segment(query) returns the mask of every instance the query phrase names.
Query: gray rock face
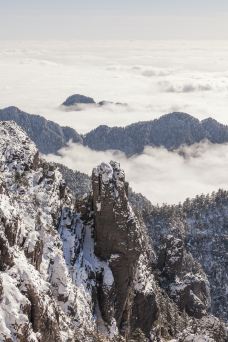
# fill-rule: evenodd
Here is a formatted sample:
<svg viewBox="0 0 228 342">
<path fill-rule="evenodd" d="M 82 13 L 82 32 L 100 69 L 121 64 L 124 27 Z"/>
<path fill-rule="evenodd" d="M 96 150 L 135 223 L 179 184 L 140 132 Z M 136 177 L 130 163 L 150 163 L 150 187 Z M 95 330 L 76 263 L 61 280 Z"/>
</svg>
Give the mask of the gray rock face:
<svg viewBox="0 0 228 342">
<path fill-rule="evenodd" d="M 55 165 L 61 173 L 65 183 L 66 183 L 67 187 L 70 188 L 70 189 L 72 193 L 76 198 L 80 198 L 87 194 L 89 194 L 91 190 L 91 178 L 87 175 L 78 171 L 74 171 L 63 165 L 58 163 L 55 164 Z"/>
<path fill-rule="evenodd" d="M 84 144 L 95 150 L 101 150 L 116 149 L 124 152 L 129 156 L 138 153 L 142 153 L 145 146 L 163 147 L 169 150 L 173 150 L 178 148 L 182 145 L 190 145 L 206 139 L 214 143 L 221 143 L 228 142 L 228 127 L 219 123 L 215 120 L 209 119 L 201 121 L 185 113 L 171 113 L 154 120 L 145 122 L 140 122 L 124 127 L 110 127 L 103 125 L 98 127 L 85 135 Z"/>
<path fill-rule="evenodd" d="M 174 236 L 169 235 L 163 238 L 163 243 L 152 240 L 152 245 L 155 245 L 155 249 L 151 246 L 144 225 L 138 221 L 133 213 L 128 201 L 128 185 L 125 181 L 124 174 L 117 163 L 111 161 L 110 165 L 103 163 L 93 171 L 92 179 L 95 234 L 95 254 L 108 263 L 112 272 L 113 279 L 108 290 L 106 277 L 101 278 L 99 296 L 100 307 L 104 320 L 110 323 L 114 316 L 120 332 L 126 341 L 155 341 L 178 336 L 180 341 L 183 336 L 184 326 L 190 322 L 192 317 L 199 320 L 195 333 L 202 331 L 201 320 L 203 319 L 206 326 L 210 325 L 210 318 L 205 319 L 210 306 L 210 296 L 208 279 L 199 263 L 193 259 L 192 255 L 187 251 L 182 240 Z M 218 331 L 214 334 L 210 332 L 207 336 L 217 340 L 218 336 L 225 340 L 225 336 Z M 157 321 L 157 329 L 154 328 Z"/>
<path fill-rule="evenodd" d="M 200 299 L 198 313 L 210 306 L 213 314 L 222 318 L 226 321 L 228 320 L 226 283 L 228 282 L 227 267 L 227 219 L 228 196 L 226 191 L 220 191 L 211 196 L 201 196 L 191 201 L 187 200 L 182 207 L 172 207 L 166 206 L 158 208 L 153 207 L 149 201 L 140 194 L 136 194 L 129 188 L 129 200 L 135 212 L 139 217 L 143 215 L 149 230 L 152 235 L 153 244 L 157 250 L 157 266 L 161 275 L 162 284 L 181 308 L 187 310 L 190 314 L 192 310 L 189 304 L 194 299 L 190 294 L 192 287 L 197 290 Z M 198 276 L 190 279 L 185 275 L 190 269 L 192 274 L 199 272 Z M 89 192 L 90 184 L 90 180 L 88 176 L 87 180 L 88 184 L 87 192 Z M 211 303 L 209 303 L 208 296 L 208 286 L 210 291 Z M 175 282 L 175 277 L 179 278 L 179 284 Z M 194 305 L 194 311 L 196 308 L 196 301 Z M 195 310 L 193 316 L 197 314 Z M 170 251 L 168 255 L 166 251 Z"/>
<path fill-rule="evenodd" d="M 98 342 L 151 341 L 162 342 L 172 339 L 178 341 L 198 341 L 203 335 L 206 341 L 217 342 L 227 342 L 227 334 L 223 322 L 209 314 L 210 298 L 207 277 L 199 264 L 188 250 L 181 236 L 186 230 L 181 218 L 172 221 L 172 234 L 167 234 L 166 214 L 162 213 L 160 230 L 165 234 L 159 244 L 160 235 L 155 232 L 150 240 L 145 224 L 134 213 L 128 199 L 128 185 L 125 181 L 124 172 L 116 162 L 103 163 L 93 170 L 92 181 L 92 192 L 80 199 L 76 198 L 67 187 L 58 168 L 40 158 L 35 146 L 21 129 L 13 122 L 0 122 L 0 167 L 1 171 L 0 190 L 0 340 L 4 342 L 12 341 L 19 342 L 35 341 L 44 342 Z M 146 224 L 157 222 L 158 215 L 150 212 Z M 141 196 L 137 196 L 134 203 L 138 203 Z"/>
<path fill-rule="evenodd" d="M 63 103 L 63 104 L 61 105 L 69 107 L 70 106 L 74 106 L 78 104 L 95 104 L 95 102 L 93 98 L 86 96 L 78 94 L 76 94 L 69 96 Z"/>
<path fill-rule="evenodd" d="M 15 107 L 10 107 L 0 110 L 0 121 L 15 121 L 28 135 L 35 143 L 40 152 L 45 154 L 52 153 L 57 153 L 58 150 L 63 147 L 71 140 L 76 143 L 82 143 L 82 139 L 80 135 L 73 129 L 69 127 L 62 127 L 57 124 L 42 117 L 38 115 L 33 115 L 26 113 Z"/>
<path fill-rule="evenodd" d="M 143 210 L 144 219 L 149 230 L 153 241 L 159 250 L 160 257 L 159 262 L 159 267 L 162 271 L 165 278 L 173 276 L 172 266 L 175 265 L 175 274 L 181 265 L 183 271 L 187 264 L 187 269 L 191 269 L 191 275 L 197 270 L 198 275 L 194 287 L 202 290 L 203 298 L 200 294 L 200 299 L 199 303 L 202 307 L 202 302 L 209 305 L 208 299 L 205 301 L 206 287 L 201 282 L 203 278 L 207 277 L 211 300 L 211 312 L 216 316 L 228 322 L 228 299 L 226 285 L 228 282 L 228 270 L 227 266 L 228 262 L 228 252 L 227 237 L 228 233 L 227 226 L 228 219 L 227 215 L 228 209 L 228 195 L 226 191 L 221 190 L 211 196 L 199 196 L 192 200 L 186 200 L 182 206 L 164 206 L 160 208 L 148 207 Z M 166 256 L 167 246 L 169 246 L 169 250 L 173 249 L 173 238 L 176 243 L 174 257 L 174 261 L 170 263 Z M 183 249 L 185 250 L 184 254 L 187 259 L 180 264 L 179 262 L 183 256 Z M 184 280 L 183 287 L 178 286 L 182 291 L 186 289 L 186 281 Z M 179 271 L 176 275 L 180 281 L 181 277 Z M 173 294 L 176 291 L 172 285 Z M 162 252 L 163 248 L 165 252 Z"/>
<path fill-rule="evenodd" d="M 95 249 L 95 253 L 103 260 L 109 260 L 110 267 L 114 278 L 115 286 L 113 290 L 112 301 L 107 307 L 102 306 L 102 311 L 107 319 L 112 320 L 109 317 L 110 305 L 114 306 L 112 310 L 117 321 L 118 326 L 126 338 L 129 334 L 129 322 L 127 318 L 130 302 L 130 297 L 132 296 L 134 275 L 136 271 L 137 263 L 142 247 L 140 240 L 140 227 L 135 219 L 128 202 L 127 195 L 127 184 L 125 183 L 124 174 L 117 163 L 112 163 L 108 164 L 102 163 L 98 168 L 94 169 L 92 177 L 93 191 L 93 204 L 95 212 L 95 238 L 96 242 Z M 110 296 L 109 292 L 105 303 Z"/>
</svg>

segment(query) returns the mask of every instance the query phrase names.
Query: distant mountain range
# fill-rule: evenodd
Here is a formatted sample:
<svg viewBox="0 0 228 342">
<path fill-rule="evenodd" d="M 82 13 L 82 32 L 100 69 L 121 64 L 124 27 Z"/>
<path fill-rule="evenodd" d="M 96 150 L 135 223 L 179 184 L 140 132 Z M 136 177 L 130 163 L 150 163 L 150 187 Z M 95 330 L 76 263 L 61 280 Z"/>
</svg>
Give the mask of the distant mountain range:
<svg viewBox="0 0 228 342">
<path fill-rule="evenodd" d="M 206 139 L 212 143 L 222 144 L 228 142 L 228 126 L 222 124 L 211 118 L 206 119 L 201 121 L 188 114 L 176 112 L 164 115 L 159 118 L 154 120 L 135 123 L 125 127 L 110 127 L 103 125 L 99 126 L 83 136 L 82 136 L 73 129 L 69 127 L 63 127 L 38 115 L 32 115 L 24 112 L 15 107 L 10 107 L 0 110 L 0 121 L 15 121 L 18 125 L 22 127 L 29 136 L 36 144 L 39 150 L 44 154 L 55 153 L 61 148 L 65 146 L 70 139 L 76 143 L 84 144 L 94 150 L 101 151 L 112 149 L 122 151 L 128 156 L 142 153 L 146 146 L 163 147 L 169 150 L 173 150 L 177 149 L 183 145 L 190 145 L 197 143 Z"/>
<path fill-rule="evenodd" d="M 175 113 L 166 114 L 155 120 L 135 123 L 125 127 L 110 127 L 103 125 L 100 126 L 85 135 L 84 140 L 84 145 L 88 146 L 92 149 L 101 151 L 112 149 L 119 150 L 126 153 L 129 156 L 143 152 L 145 146 L 163 147 L 169 150 L 174 150 L 183 145 L 190 145 L 197 143 L 206 139 L 213 143 L 217 143 L 219 144 L 228 142 L 228 127 L 211 118 L 201 121 L 188 114 L 184 113 L 174 112 Z"/>
<path fill-rule="evenodd" d="M 41 152 L 45 154 L 52 153 L 57 153 L 58 150 L 64 146 L 71 140 L 76 143 L 82 143 L 83 141 L 82 137 L 73 129 L 69 127 L 62 127 L 56 123 L 52 121 L 46 120 L 43 116 L 29 114 L 20 110 L 16 107 L 12 106 L 4 109 L 0 110 L 0 121 L 13 121 L 17 123 L 28 135 L 35 143 L 39 150 Z"/>
</svg>

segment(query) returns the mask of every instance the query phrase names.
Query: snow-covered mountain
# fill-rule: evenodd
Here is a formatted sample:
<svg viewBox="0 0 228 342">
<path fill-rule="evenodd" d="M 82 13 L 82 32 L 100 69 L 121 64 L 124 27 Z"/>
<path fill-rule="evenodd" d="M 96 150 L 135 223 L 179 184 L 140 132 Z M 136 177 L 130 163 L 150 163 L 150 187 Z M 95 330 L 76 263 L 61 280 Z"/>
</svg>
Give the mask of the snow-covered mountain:
<svg viewBox="0 0 228 342">
<path fill-rule="evenodd" d="M 176 239 L 180 244 L 180 251 L 186 249 L 201 265 L 208 278 L 211 298 L 211 312 L 218 317 L 228 322 L 228 294 L 227 290 L 228 278 L 228 191 L 219 190 L 211 195 L 201 195 L 192 200 L 188 199 L 182 205 L 176 206 L 171 206 L 165 205 L 159 208 L 150 205 L 145 205 L 139 210 L 142 215 L 158 253 L 161 253 L 161 241 L 163 246 L 168 246 L 172 249 L 177 247 L 173 243 Z M 161 255 L 162 262 L 159 261 L 159 268 L 166 280 L 167 257 L 164 261 L 164 255 Z M 181 253 L 176 260 L 177 264 L 175 268 L 177 273 L 176 278 L 182 279 L 182 269 L 178 269 L 177 265 L 181 263 L 183 256 Z M 176 286 L 176 279 L 173 284 L 168 284 L 170 290 L 170 286 Z"/>
<path fill-rule="evenodd" d="M 210 314 L 211 299 L 209 279 L 199 262 L 195 259 L 194 251 L 189 251 L 180 237 L 170 233 L 160 245 L 152 233 L 149 237 L 148 229 L 136 207 L 134 212 L 128 198 L 128 185 L 125 181 L 125 175 L 117 162 L 103 163 L 93 169 L 90 192 L 86 194 L 82 187 L 82 197 L 76 196 L 66 185 L 58 166 L 48 163 L 40 157 L 35 145 L 21 129 L 13 122 L 0 122 L 0 165 L 1 169 L 0 192 L 0 341 L 44 342 L 75 341 L 202 341 L 227 341 L 227 332 L 222 321 Z M 131 193 L 136 203 L 139 198 Z M 144 218 L 146 223 L 153 222 Z"/>
<path fill-rule="evenodd" d="M 157 119 L 150 121 L 140 122 L 124 127 L 110 127 L 103 125 L 98 127 L 84 136 L 84 145 L 88 146 L 92 149 L 97 150 L 119 150 L 126 153 L 127 157 L 135 154 L 139 154 L 143 152 L 145 146 L 163 147 L 169 150 L 174 150 L 184 145 L 190 145 L 197 143 L 206 139 L 211 142 L 220 144 L 228 142 L 228 127 L 219 123 L 215 120 L 210 118 L 200 121 L 189 114 L 176 112 L 164 115 Z"/>
<path fill-rule="evenodd" d="M 58 150 L 65 146 L 70 140 L 73 142 L 83 144 L 94 150 L 101 151 L 110 150 L 119 150 L 126 153 L 127 156 L 142 153 L 145 146 L 163 147 L 169 150 L 173 150 L 177 149 L 183 145 L 191 145 L 204 140 L 208 140 L 212 143 L 221 144 L 228 142 L 228 126 L 222 124 L 211 118 L 200 121 L 187 113 L 172 113 L 164 115 L 157 119 L 145 122 L 140 122 L 124 127 L 109 127 L 104 125 L 100 126 L 83 136 L 79 135 L 73 128 L 67 127 L 63 127 L 38 115 L 34 115 L 26 113 L 15 107 L 9 107 L 4 109 L 0 110 L 0 121 L 15 121 L 28 135 L 35 143 L 41 153 L 47 154 L 52 153 L 56 154 Z"/>
<path fill-rule="evenodd" d="M 151 236 L 153 246 L 160 248 L 160 242 L 165 239 L 167 235 L 173 235 L 182 240 L 182 244 L 194 257 L 202 266 L 209 280 L 210 293 L 211 297 L 211 311 L 214 315 L 219 317 L 228 322 L 228 298 L 227 294 L 228 272 L 227 266 L 228 260 L 228 247 L 227 243 L 228 229 L 228 192 L 224 190 L 219 190 L 211 194 L 197 196 L 193 199 L 187 199 L 182 205 L 172 206 L 164 205 L 160 207 L 152 205 L 142 194 L 136 193 L 129 187 L 128 192 L 128 199 L 135 212 L 146 225 Z M 91 179 L 86 175 L 69 169 L 59 164 L 58 167 L 62 174 L 68 185 L 76 195 L 76 197 L 79 190 L 81 195 L 91 190 Z M 82 187 L 76 187 L 76 185 L 81 183 Z"/>
<path fill-rule="evenodd" d="M 70 141 L 77 143 L 82 143 L 82 137 L 73 129 L 69 127 L 62 127 L 56 123 L 52 121 L 47 120 L 43 117 L 39 115 L 28 114 L 28 113 L 22 111 L 16 107 L 11 106 L 0 110 L 0 121 L 15 121 L 27 134 L 35 143 L 39 150 L 41 152 L 45 154 L 51 153 L 55 153 L 64 146 Z"/>
</svg>

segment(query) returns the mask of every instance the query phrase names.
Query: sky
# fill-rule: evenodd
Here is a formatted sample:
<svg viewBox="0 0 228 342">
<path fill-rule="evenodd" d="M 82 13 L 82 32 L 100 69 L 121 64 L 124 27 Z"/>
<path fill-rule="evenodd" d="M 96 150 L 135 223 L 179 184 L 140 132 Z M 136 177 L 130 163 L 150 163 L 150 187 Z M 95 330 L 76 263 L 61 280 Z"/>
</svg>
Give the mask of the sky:
<svg viewBox="0 0 228 342">
<path fill-rule="evenodd" d="M 54 39 L 58 40 L 73 39 L 193 39 L 228 39 L 228 2 L 225 0 L 190 0 L 139 0 L 111 0 L 42 0 L 38 1 L 34 0 L 0 0 L 0 23 L 1 27 L 0 34 L 0 39 Z"/>
</svg>

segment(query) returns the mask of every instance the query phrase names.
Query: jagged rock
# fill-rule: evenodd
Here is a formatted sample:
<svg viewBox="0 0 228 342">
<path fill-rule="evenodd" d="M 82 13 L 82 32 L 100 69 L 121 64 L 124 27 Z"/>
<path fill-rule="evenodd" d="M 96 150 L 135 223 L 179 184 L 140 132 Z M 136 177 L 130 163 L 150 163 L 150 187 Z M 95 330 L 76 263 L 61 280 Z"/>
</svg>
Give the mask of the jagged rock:
<svg viewBox="0 0 228 342">
<path fill-rule="evenodd" d="M 207 279 L 200 266 L 192 259 L 184 248 L 183 243 L 180 239 L 169 236 L 165 247 L 166 257 L 161 267 L 167 269 L 164 274 L 167 278 L 167 285 L 163 286 L 167 292 L 168 296 L 161 292 L 153 276 L 154 258 L 144 231 L 134 215 L 128 201 L 124 174 L 118 163 L 112 162 L 108 164 L 103 163 L 93 171 L 92 177 L 93 197 L 93 206 L 95 213 L 95 252 L 99 257 L 108 262 L 112 273 L 108 278 L 110 282 L 107 288 L 107 280 L 101 279 L 99 303 L 104 320 L 110 323 L 114 314 L 120 332 L 126 340 L 136 339 L 149 340 L 154 336 L 154 340 L 165 338 L 175 337 L 177 331 L 182 330 L 187 323 L 185 312 L 196 318 L 206 317 L 210 300 Z M 178 289 L 178 285 L 185 285 L 184 295 Z M 178 284 L 173 283 L 177 274 L 181 278 Z M 170 299 L 176 302 L 183 314 L 180 313 Z M 157 321 L 157 330 L 153 329 Z M 192 276 L 187 272 L 193 272 Z M 177 292 L 174 294 L 174 287 Z"/>
<path fill-rule="evenodd" d="M 183 266 L 184 248 L 184 244 L 182 240 L 174 237 L 173 235 L 167 235 L 169 236 L 162 237 L 161 244 L 159 247 L 158 258 L 158 267 L 161 271 L 163 276 L 168 277 L 166 278 L 170 281 L 174 281 L 176 277 L 176 276 L 180 274 Z"/>
<path fill-rule="evenodd" d="M 85 196 L 91 192 L 91 178 L 87 175 L 78 171 L 74 171 L 70 169 L 64 165 L 57 163 L 55 165 L 61 173 L 65 183 L 77 199 L 81 198 Z"/>
<path fill-rule="evenodd" d="M 143 230 L 133 213 L 128 201 L 128 185 L 125 181 L 125 176 L 118 163 L 110 162 L 110 164 L 103 163 L 93 171 L 92 177 L 93 197 L 93 206 L 95 213 L 95 253 L 103 260 L 108 261 L 112 274 L 103 276 L 100 286 L 102 290 L 99 302 L 103 316 L 106 321 L 111 322 L 114 316 L 120 331 L 126 340 L 137 333 L 135 332 L 141 330 L 140 336 L 149 337 L 153 322 L 158 318 L 158 305 L 156 296 L 154 292 L 149 290 L 143 292 L 146 286 L 145 281 L 145 272 L 142 268 L 139 276 L 136 270 L 140 267 L 139 262 L 140 256 L 146 247 L 146 242 L 143 237 Z M 107 282 L 109 286 L 109 291 L 107 291 Z M 146 270 L 148 265 L 144 265 Z"/>
<path fill-rule="evenodd" d="M 27 244 L 27 241 L 26 240 L 24 246 L 25 250 L 24 251 L 26 256 L 30 261 L 32 265 L 36 268 L 36 270 L 40 271 L 40 266 L 42 261 L 43 253 L 43 241 L 38 238 L 35 242 L 35 246 L 33 241 L 29 240 Z"/>
<path fill-rule="evenodd" d="M 59 309 L 52 304 L 51 311 L 52 309 L 52 315 L 49 315 L 48 311 L 50 308 L 47 309 L 45 304 L 40 299 L 40 295 L 38 290 L 33 286 L 29 284 L 25 290 L 26 296 L 31 304 L 29 316 L 32 326 L 34 333 L 38 333 L 42 336 L 42 340 L 49 342 L 56 341 L 61 341 L 60 331 L 59 326 Z"/>
<path fill-rule="evenodd" d="M 115 306 L 114 311 L 118 326 L 123 328 L 127 307 L 128 298 L 131 294 L 131 286 L 136 268 L 136 263 L 140 254 L 140 232 L 127 199 L 126 192 L 127 185 L 125 182 L 124 175 L 118 163 L 111 162 L 110 164 L 103 163 L 97 168 L 93 170 L 92 180 L 93 192 L 93 203 L 95 214 L 95 252 L 102 260 L 109 261 L 110 266 L 114 279 L 111 279 L 112 275 L 110 273 L 110 282 L 114 280 L 115 297 Z M 105 312 L 105 316 L 111 321 L 109 313 Z M 103 286 L 106 286 L 105 277 L 103 281 Z M 107 297 L 110 297 L 110 293 L 107 293 Z M 106 311 L 103 306 L 102 311 Z M 109 311 L 111 303 L 109 303 Z M 114 294 L 111 296 L 114 298 Z"/>
<path fill-rule="evenodd" d="M 228 317 L 227 307 L 228 299 L 225 285 L 228 281 L 227 266 L 227 219 L 228 195 L 226 191 L 220 190 L 210 196 L 198 196 L 192 200 L 186 200 L 183 206 L 164 206 L 160 208 L 156 208 L 146 202 L 144 207 L 145 211 L 140 209 L 144 206 L 138 207 L 150 232 L 153 242 L 160 254 L 159 267 L 163 266 L 163 271 L 169 270 L 169 262 L 167 267 L 164 263 L 164 259 L 167 252 L 166 248 L 161 241 L 167 241 L 167 236 L 172 235 L 181 240 L 185 251 L 181 266 L 183 269 L 183 275 L 191 270 L 191 273 L 197 275 L 196 280 L 196 284 L 200 281 L 201 294 L 199 298 L 207 307 L 210 306 L 213 314 L 227 321 Z M 181 297 L 186 294 L 186 289 L 190 287 L 183 282 L 183 288 L 176 283 L 181 291 L 180 292 Z M 211 304 L 208 300 L 207 287 L 210 291 Z M 174 253 L 170 253 L 170 257 L 178 252 L 178 250 L 174 250 Z M 187 302 L 182 298 L 182 303 Z M 180 279 L 180 274 L 176 274 Z"/>
<path fill-rule="evenodd" d="M 128 185 L 125 181 L 125 176 L 118 163 L 102 164 L 93 170 L 92 183 L 92 192 L 75 201 L 75 197 L 63 182 L 62 176 L 55 165 L 46 162 L 38 156 L 36 147 L 16 124 L 12 122 L 0 123 L 0 152 L 1 174 L 0 209 L 0 253 L 1 268 L 0 273 L 0 340 L 20 342 L 49 342 L 146 341 L 187 340 L 194 335 L 199 337 L 203 335 L 209 340 L 223 342 L 228 341 L 223 322 L 207 313 L 208 293 L 204 299 L 206 281 L 205 276 L 198 264 L 179 240 L 186 231 L 181 219 L 176 224 L 172 231 L 173 237 L 168 239 L 163 245 L 168 247 L 176 261 L 177 271 L 172 268 L 172 258 L 167 257 L 168 252 L 161 250 L 166 257 L 159 259 L 158 236 L 151 240 L 142 219 L 136 217 L 128 200 Z M 183 296 L 184 308 L 178 302 L 181 292 L 176 295 L 178 281 L 187 286 L 187 299 L 185 304 L 186 292 Z M 165 222 L 161 230 L 164 233 L 167 229 Z M 157 259 L 162 260 L 158 266 Z M 176 278 L 171 275 L 174 270 Z"/>
</svg>

